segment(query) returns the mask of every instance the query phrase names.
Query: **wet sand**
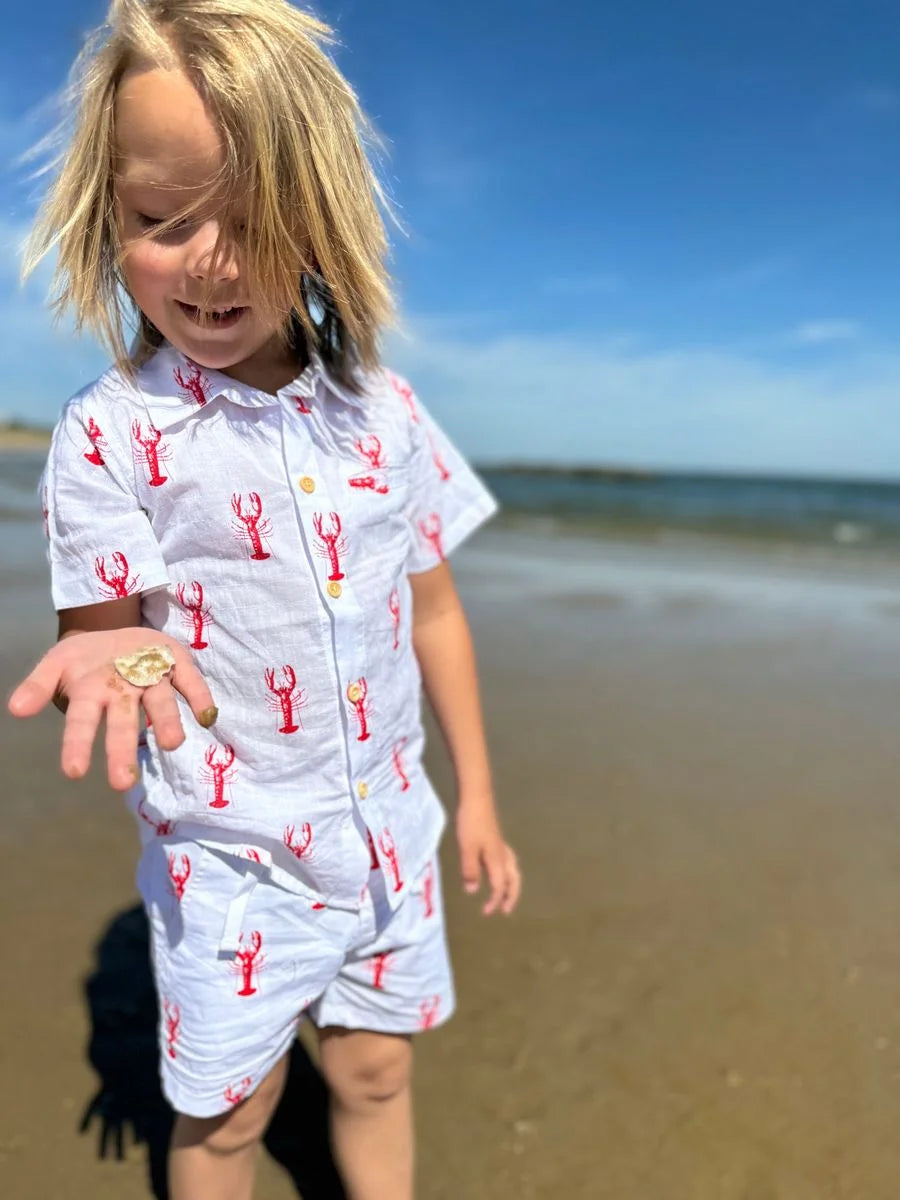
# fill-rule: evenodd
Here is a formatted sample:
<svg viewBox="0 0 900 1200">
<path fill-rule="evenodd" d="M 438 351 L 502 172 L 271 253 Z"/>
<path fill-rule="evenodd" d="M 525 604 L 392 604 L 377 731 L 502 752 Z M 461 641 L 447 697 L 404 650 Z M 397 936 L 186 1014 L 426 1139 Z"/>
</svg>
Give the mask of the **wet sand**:
<svg viewBox="0 0 900 1200">
<path fill-rule="evenodd" d="M 585 1200 L 894 1200 L 900 1189 L 900 847 L 898 717 L 900 630 L 900 568 L 767 560 L 702 547 L 600 543 L 489 530 L 459 555 L 457 570 L 478 645 L 498 794 L 528 879 L 521 910 L 512 919 L 484 921 L 457 886 L 452 842 L 445 844 L 448 911 L 460 993 L 459 1013 L 450 1026 L 420 1038 L 417 1067 L 421 1200 L 566 1198 Z M 158 1149 L 164 1122 L 144 1073 L 152 1056 L 133 872 L 135 838 L 128 818 L 98 775 L 74 787 L 57 775 L 58 721 L 55 712 L 30 723 L 0 722 L 6 788 L 0 832 L 0 889 L 5 935 L 0 1112 L 0 1189 L 15 1200 L 134 1200 L 151 1196 L 147 1146 L 131 1142 L 129 1120 L 136 1115 Z M 0 668 L 5 693 L 52 632 L 52 618 L 32 602 L 42 573 L 21 566 L 0 597 L 4 634 Z M 313 1163 L 322 1135 L 310 1133 L 309 1080 L 303 1074 L 272 1149 Z M 78 1127 L 99 1086 L 98 1061 L 108 1080 L 133 1084 L 130 1101 L 106 1109 L 107 1157 L 99 1157 L 102 1110 L 83 1134 Z M 267 1152 L 260 1171 L 259 1198 L 284 1200 L 299 1194 L 290 1177 Z M 450 796 L 448 765 L 435 738 L 430 761 L 436 783 Z M 334 1196 L 323 1175 L 303 1192 L 305 1200 Z M 125 1125 L 122 1161 L 116 1159 L 115 1130 Z"/>
</svg>

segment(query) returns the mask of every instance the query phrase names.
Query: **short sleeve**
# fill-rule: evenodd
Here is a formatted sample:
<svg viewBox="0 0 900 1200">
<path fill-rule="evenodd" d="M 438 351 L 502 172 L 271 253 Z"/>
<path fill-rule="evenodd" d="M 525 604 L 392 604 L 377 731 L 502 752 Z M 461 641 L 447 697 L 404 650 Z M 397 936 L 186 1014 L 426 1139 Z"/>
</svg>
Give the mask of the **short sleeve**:
<svg viewBox="0 0 900 1200">
<path fill-rule="evenodd" d="M 134 492 L 134 474 L 127 437 L 119 433 L 111 411 L 87 390 L 68 401 L 56 426 L 39 487 L 46 528 L 54 609 L 61 610 L 122 598 L 169 584 L 168 572 L 152 527 Z"/>
<path fill-rule="evenodd" d="M 470 535 L 498 511 L 496 500 L 453 443 L 403 380 L 393 377 L 394 385 L 407 402 L 410 416 L 412 447 L 409 515 L 413 533 L 412 548 L 407 565 L 407 573 L 414 574 L 429 570 L 440 564 Z"/>
</svg>

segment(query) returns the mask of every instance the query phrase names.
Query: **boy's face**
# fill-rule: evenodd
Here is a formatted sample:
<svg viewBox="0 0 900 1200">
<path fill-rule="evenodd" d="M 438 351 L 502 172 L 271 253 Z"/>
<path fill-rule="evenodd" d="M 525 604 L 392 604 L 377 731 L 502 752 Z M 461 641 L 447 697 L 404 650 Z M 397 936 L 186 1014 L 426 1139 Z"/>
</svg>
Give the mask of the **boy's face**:
<svg viewBox="0 0 900 1200">
<path fill-rule="evenodd" d="M 123 76 L 116 96 L 116 197 L 120 230 L 125 249 L 123 269 L 127 287 L 136 304 L 164 337 L 201 366 L 225 372 L 240 381 L 273 392 L 296 376 L 297 364 L 277 337 L 279 320 L 249 305 L 247 282 L 243 275 L 240 248 L 231 237 L 224 242 L 214 267 L 211 255 L 221 229 L 213 185 L 225 162 L 221 137 L 194 86 L 180 70 L 132 69 Z M 204 196 L 209 198 L 197 216 L 167 234 L 136 241 L 157 223 Z M 197 307 L 209 290 L 209 312 Z"/>
</svg>

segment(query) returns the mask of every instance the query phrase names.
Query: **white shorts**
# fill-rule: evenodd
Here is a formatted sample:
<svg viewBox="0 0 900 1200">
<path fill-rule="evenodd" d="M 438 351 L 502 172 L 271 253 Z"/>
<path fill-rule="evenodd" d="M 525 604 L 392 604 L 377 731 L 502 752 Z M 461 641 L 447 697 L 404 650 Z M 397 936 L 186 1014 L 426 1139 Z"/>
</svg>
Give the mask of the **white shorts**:
<svg viewBox="0 0 900 1200">
<path fill-rule="evenodd" d="M 335 1026 L 406 1035 L 442 1024 L 453 1012 L 455 1001 L 446 938 L 437 858 L 427 865 L 398 909 L 392 912 L 384 897 L 379 873 L 374 871 L 358 912 L 320 907 L 272 883 L 257 864 L 174 838 L 158 838 L 146 843 L 138 869 L 138 883 L 149 917 L 153 966 L 159 1000 L 161 1076 L 164 1094 L 177 1112 L 199 1117 L 215 1116 L 250 1095 L 290 1047 L 301 1019 L 308 1015 L 318 1027 Z"/>
</svg>

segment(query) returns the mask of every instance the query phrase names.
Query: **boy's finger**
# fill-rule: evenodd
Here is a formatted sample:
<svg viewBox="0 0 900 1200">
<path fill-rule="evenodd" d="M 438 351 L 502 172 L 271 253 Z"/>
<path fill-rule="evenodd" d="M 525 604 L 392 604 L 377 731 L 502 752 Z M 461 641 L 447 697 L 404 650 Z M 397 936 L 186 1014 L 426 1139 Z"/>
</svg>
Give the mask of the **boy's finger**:
<svg viewBox="0 0 900 1200">
<path fill-rule="evenodd" d="M 475 893 L 481 885 L 481 866 L 478 851 L 466 848 L 461 848 L 460 857 L 460 864 L 464 887 L 467 893 Z"/>
<path fill-rule="evenodd" d="M 486 871 L 491 891 L 490 896 L 483 908 L 484 915 L 490 915 L 496 911 L 503 898 L 505 887 L 505 876 L 503 859 L 498 855 L 494 854 L 486 859 Z"/>
<path fill-rule="evenodd" d="M 174 750 L 184 742 L 185 735 L 174 690 L 168 680 L 164 679 L 158 684 L 145 690 L 142 698 L 143 706 L 152 725 L 157 745 L 164 750 Z"/>
<path fill-rule="evenodd" d="M 195 718 L 202 727 L 207 728 L 214 724 L 218 715 L 218 711 L 207 683 L 190 659 L 176 654 L 176 664 L 171 677 L 172 686 L 183 696 L 190 706 Z"/>
<path fill-rule="evenodd" d="M 509 914 L 515 908 L 521 895 L 522 877 L 515 855 L 511 853 L 507 869 L 506 893 L 502 906 L 502 913 Z"/>
<path fill-rule="evenodd" d="M 62 771 L 68 777 L 73 779 L 82 778 L 90 766 L 92 746 L 103 714 L 104 705 L 97 700 L 82 697 L 71 699 L 66 715 L 62 739 L 61 760 Z"/>
<path fill-rule="evenodd" d="M 134 784 L 138 777 L 136 754 L 139 731 L 139 696 L 136 689 L 127 688 L 110 700 L 106 710 L 106 749 L 108 782 L 114 790 L 125 791 Z"/>
<path fill-rule="evenodd" d="M 60 682 L 60 671 L 51 651 L 41 659 L 32 671 L 14 690 L 8 700 L 8 709 L 12 715 L 23 718 L 36 715 L 50 702 Z"/>
</svg>

